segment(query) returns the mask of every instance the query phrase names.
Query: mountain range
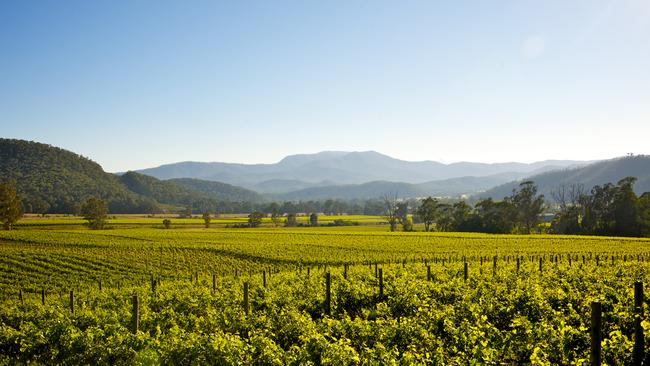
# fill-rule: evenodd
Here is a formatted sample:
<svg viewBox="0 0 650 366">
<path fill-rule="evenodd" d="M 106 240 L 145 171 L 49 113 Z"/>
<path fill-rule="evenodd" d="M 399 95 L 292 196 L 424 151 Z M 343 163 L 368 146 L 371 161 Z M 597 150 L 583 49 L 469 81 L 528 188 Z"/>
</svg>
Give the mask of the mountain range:
<svg viewBox="0 0 650 366">
<path fill-rule="evenodd" d="M 162 210 L 177 211 L 191 205 L 196 210 L 218 209 L 222 212 L 241 212 L 271 201 L 284 201 L 340 199 L 346 200 L 379 198 L 386 194 L 394 194 L 401 198 L 438 197 L 491 197 L 499 199 L 511 193 L 523 179 L 533 180 L 548 200 L 552 197 L 551 191 L 562 184 L 580 183 L 588 190 L 596 184 L 613 183 L 629 175 L 639 178 L 635 187 L 638 194 L 650 191 L 650 156 L 631 156 L 595 162 L 563 160 L 550 160 L 530 164 L 518 163 L 485 164 L 481 163 L 464 163 L 444 164 L 430 161 L 410 162 L 396 159 L 374 152 L 327 152 L 289 156 L 275 164 L 243 164 L 186 162 L 119 174 L 106 173 L 100 165 L 87 158 L 57 147 L 35 142 L 0 138 L 0 181 L 14 180 L 28 212 L 76 212 L 79 204 L 89 197 L 99 197 L 108 201 L 111 212 L 158 212 Z M 220 177 L 227 182 L 214 181 L 215 177 Z"/>
<path fill-rule="evenodd" d="M 436 185 L 429 182 L 470 177 L 462 186 L 461 190 L 452 190 L 447 193 L 454 195 L 486 189 L 485 183 L 473 184 L 477 177 L 490 177 L 485 180 L 497 185 L 511 180 L 555 169 L 584 165 L 589 162 L 566 160 L 548 160 L 528 164 L 522 163 L 498 163 L 494 164 L 463 162 L 448 164 L 431 161 L 421 161 L 413 162 L 396 159 L 373 151 L 357 152 L 326 151 L 314 154 L 291 155 L 274 164 L 240 164 L 216 162 L 183 162 L 164 165 L 154 168 L 142 169 L 137 172 L 161 179 L 190 178 L 212 181 L 218 181 L 240 186 L 262 193 L 286 195 L 291 192 L 333 186 L 366 184 L 370 182 L 396 182 L 414 184 Z M 409 187 L 408 190 L 418 191 L 419 187 Z"/>
</svg>

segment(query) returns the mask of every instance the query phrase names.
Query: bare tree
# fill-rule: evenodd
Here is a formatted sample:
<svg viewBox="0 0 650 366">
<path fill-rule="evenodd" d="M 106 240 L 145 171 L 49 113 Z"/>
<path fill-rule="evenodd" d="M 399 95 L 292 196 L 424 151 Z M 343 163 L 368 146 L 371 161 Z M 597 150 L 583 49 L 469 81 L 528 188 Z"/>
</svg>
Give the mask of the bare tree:
<svg viewBox="0 0 650 366">
<path fill-rule="evenodd" d="M 551 191 L 551 195 L 557 203 L 559 207 L 562 212 L 566 212 L 569 207 L 574 207 L 579 206 L 583 195 L 585 194 L 585 190 L 583 185 L 579 183 L 573 183 L 569 185 L 561 184 L 555 189 Z"/>
<path fill-rule="evenodd" d="M 398 211 L 397 194 L 391 193 L 393 194 L 385 193 L 382 198 L 384 205 L 384 215 L 388 222 L 390 226 L 390 231 L 396 231 L 398 222 Z"/>
</svg>

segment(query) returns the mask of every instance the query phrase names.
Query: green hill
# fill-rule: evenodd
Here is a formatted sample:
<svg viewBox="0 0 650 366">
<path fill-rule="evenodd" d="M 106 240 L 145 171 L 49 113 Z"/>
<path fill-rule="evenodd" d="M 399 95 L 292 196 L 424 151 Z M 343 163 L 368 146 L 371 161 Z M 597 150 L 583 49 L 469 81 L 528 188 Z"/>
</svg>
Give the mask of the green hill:
<svg viewBox="0 0 650 366">
<path fill-rule="evenodd" d="M 219 207 L 228 205 L 221 201 L 236 201 L 258 200 L 262 197 L 254 192 L 222 183 L 180 180 L 176 182 L 163 181 L 139 173 L 131 172 L 119 176 L 105 172 L 100 165 L 82 156 L 60 148 L 41 143 L 12 139 L 0 139 L 0 181 L 15 181 L 26 213 L 77 213 L 80 206 L 88 197 L 98 197 L 108 202 L 110 213 L 139 213 L 158 212 L 164 208 L 171 209 L 192 205 L 195 210 L 215 210 Z"/>
<path fill-rule="evenodd" d="M 108 202 L 111 212 L 128 212 L 135 209 L 145 201 L 145 197 L 140 197 L 121 184 L 117 176 L 104 172 L 100 165 L 84 157 L 62 149 L 49 145 L 21 140 L 5 139 L 0 139 L 0 176 L 3 181 L 14 180 L 27 212 L 75 212 L 86 199 L 91 196 L 96 196 Z"/>
<path fill-rule="evenodd" d="M 175 179 L 171 179 L 163 182 L 176 185 L 187 190 L 197 192 L 213 199 L 225 201 L 250 202 L 260 202 L 265 200 L 263 196 L 254 191 L 221 182 L 210 181 L 188 178 L 179 178 Z"/>
<path fill-rule="evenodd" d="M 587 192 L 594 186 L 609 183 L 616 184 L 619 180 L 628 176 L 636 177 L 637 181 L 634 187 L 635 191 L 638 195 L 650 191 L 650 156 L 644 155 L 638 155 L 619 158 L 597 162 L 580 168 L 553 171 L 532 176 L 524 180 L 533 180 L 537 185 L 540 193 L 545 195 L 547 201 L 552 199 L 551 192 L 561 185 L 581 184 Z M 510 194 L 521 181 L 512 181 L 479 194 L 476 196 L 500 199 Z"/>
</svg>

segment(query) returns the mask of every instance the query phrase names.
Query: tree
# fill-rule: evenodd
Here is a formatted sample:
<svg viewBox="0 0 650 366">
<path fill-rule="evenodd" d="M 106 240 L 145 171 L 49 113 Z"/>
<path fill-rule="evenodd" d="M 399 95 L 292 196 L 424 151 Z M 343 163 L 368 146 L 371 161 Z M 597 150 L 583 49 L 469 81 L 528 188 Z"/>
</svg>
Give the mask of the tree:
<svg viewBox="0 0 650 366">
<path fill-rule="evenodd" d="M 96 198 L 92 197 L 87 200 L 82 207 L 82 212 L 84 219 L 88 221 L 88 224 L 91 229 L 102 229 L 107 222 L 108 214 L 108 208 L 106 204 L 103 200 Z"/>
<path fill-rule="evenodd" d="M 14 182 L 9 182 L 5 183 L 0 183 L 0 220 L 5 230 L 11 230 L 13 225 L 22 217 L 23 213 L 22 204 L 20 198 L 18 197 Z"/>
<path fill-rule="evenodd" d="M 425 227 L 425 231 L 430 231 L 430 227 L 435 221 L 438 213 L 437 209 L 438 201 L 432 198 L 433 197 L 429 197 L 422 200 L 421 203 L 416 212 L 416 214 L 423 223 Z"/>
<path fill-rule="evenodd" d="M 511 233 L 513 228 L 514 222 L 513 208 L 507 200 L 496 202 L 490 198 L 479 201 L 475 206 L 475 214 L 479 219 L 479 229 L 474 231 L 478 231 L 490 233 Z"/>
<path fill-rule="evenodd" d="M 460 201 L 453 204 L 452 209 L 452 224 L 451 231 L 469 231 L 464 227 L 470 218 L 472 209 L 465 201 Z"/>
<path fill-rule="evenodd" d="M 279 205 L 275 202 L 273 202 L 270 206 L 271 217 L 271 221 L 272 221 L 275 227 L 280 226 L 281 220 L 281 215 L 279 211 Z"/>
<path fill-rule="evenodd" d="M 539 224 L 540 220 L 540 216 L 544 208 L 544 195 L 537 195 L 537 187 L 533 181 L 526 181 L 519 184 L 519 191 L 513 190 L 511 200 L 517 216 L 517 222 L 520 231 L 526 234 L 530 234 L 533 228 Z"/>
<path fill-rule="evenodd" d="M 620 180 L 617 185 L 617 191 L 614 197 L 613 208 L 614 212 L 613 213 L 615 222 L 614 227 L 616 235 L 625 236 L 640 236 L 640 219 L 639 214 L 638 199 L 633 189 L 633 186 L 637 179 L 633 177 L 627 177 Z"/>
<path fill-rule="evenodd" d="M 165 229 L 170 229 L 171 227 L 171 222 L 172 224 L 171 220 L 166 218 L 165 220 L 164 218 L 162 222 Z"/>
<path fill-rule="evenodd" d="M 582 224 L 583 232 L 587 234 L 604 235 L 615 235 L 615 230 L 614 203 L 617 192 L 617 187 L 610 183 L 601 186 L 597 185 L 592 188 L 590 195 L 585 195 L 582 201 L 584 208 L 584 216 L 582 220 Z"/>
<path fill-rule="evenodd" d="M 398 221 L 397 214 L 397 197 L 394 193 L 393 195 L 385 194 L 382 199 L 383 199 L 384 209 L 384 215 L 388 222 L 390 226 L 390 231 L 393 232 L 397 230 L 397 225 Z"/>
<path fill-rule="evenodd" d="M 287 219 L 285 221 L 285 226 L 288 227 L 293 227 L 297 226 L 297 222 L 296 215 L 293 213 L 291 213 L 287 215 Z"/>
<path fill-rule="evenodd" d="M 550 193 L 558 206 L 558 211 L 552 221 L 550 229 L 551 233 L 564 234 L 579 234 L 583 232 L 582 221 L 584 214 L 584 208 L 583 204 L 585 196 L 583 185 L 575 183 L 568 186 L 563 184 Z"/>
<path fill-rule="evenodd" d="M 452 231 L 454 224 L 453 215 L 453 210 L 452 205 L 445 203 L 439 203 L 436 208 L 438 217 L 436 222 L 437 228 L 441 231 Z"/>
<path fill-rule="evenodd" d="M 211 219 L 210 213 L 206 211 L 206 212 L 203 213 L 202 217 L 204 221 L 205 228 L 209 228 L 210 227 Z"/>
<path fill-rule="evenodd" d="M 397 202 L 396 207 L 396 218 L 398 222 L 402 227 L 403 231 L 411 231 L 413 226 L 412 220 L 409 220 L 408 213 L 409 209 L 408 202 L 404 201 L 400 201 L 402 202 Z"/>
<path fill-rule="evenodd" d="M 264 213 L 257 211 L 248 215 L 248 221 L 249 227 L 254 228 L 258 227 L 262 224 L 262 220 L 265 215 Z"/>
<path fill-rule="evenodd" d="M 49 203 L 40 197 L 35 197 L 35 198 L 31 200 L 30 205 L 31 203 L 31 212 L 43 216 L 45 216 L 46 213 L 50 208 L 51 207 Z"/>
<path fill-rule="evenodd" d="M 639 197 L 638 204 L 639 209 L 640 225 L 640 234 L 643 236 L 650 236 L 650 192 L 646 192 Z"/>
<path fill-rule="evenodd" d="M 309 218 L 310 224 L 310 226 L 314 227 L 318 226 L 318 214 L 316 213 L 311 213 Z"/>
</svg>

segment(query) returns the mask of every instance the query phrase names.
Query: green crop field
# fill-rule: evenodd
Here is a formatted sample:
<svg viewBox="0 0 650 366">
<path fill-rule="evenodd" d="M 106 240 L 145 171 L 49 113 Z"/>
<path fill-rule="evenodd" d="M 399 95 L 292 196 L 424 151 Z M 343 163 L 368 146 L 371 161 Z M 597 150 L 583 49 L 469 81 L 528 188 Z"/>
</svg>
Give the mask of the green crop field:
<svg viewBox="0 0 650 366">
<path fill-rule="evenodd" d="M 492 235 L 461 233 L 389 233 L 379 217 L 345 218 L 367 224 L 349 227 L 283 228 L 267 224 L 259 229 L 200 228 L 201 219 L 171 219 L 180 226 L 162 230 L 159 218 L 118 217 L 110 230 L 87 230 L 76 217 L 26 218 L 16 230 L 0 232 L 0 364 L 242 364 L 246 365 L 509 364 L 589 364 L 592 302 L 598 300 L 602 307 L 602 358 L 607 365 L 631 364 L 636 332 L 650 341 L 650 325 L 634 308 L 634 282 L 647 283 L 650 270 L 650 240 L 597 237 Z M 245 218 L 232 217 L 223 219 L 244 222 Z"/>
</svg>

